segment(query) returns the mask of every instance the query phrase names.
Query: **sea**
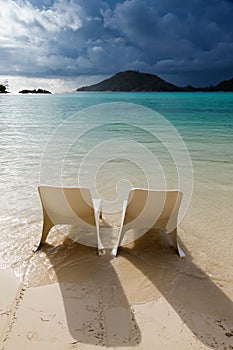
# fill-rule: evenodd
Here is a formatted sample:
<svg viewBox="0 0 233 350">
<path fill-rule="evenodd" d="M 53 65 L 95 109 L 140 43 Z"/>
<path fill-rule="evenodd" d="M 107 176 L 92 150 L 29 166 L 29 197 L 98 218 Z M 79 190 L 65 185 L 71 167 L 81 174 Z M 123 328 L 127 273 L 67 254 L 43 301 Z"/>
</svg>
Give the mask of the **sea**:
<svg viewBox="0 0 233 350">
<path fill-rule="evenodd" d="M 21 268 L 33 247 L 37 245 L 41 233 L 42 221 L 42 211 L 37 189 L 40 184 L 59 186 L 82 186 L 89 187 L 94 197 L 103 198 L 105 211 L 111 214 L 120 209 L 123 201 L 132 187 L 159 189 L 164 188 L 169 189 L 180 188 L 185 194 L 185 203 L 180 220 L 180 235 L 184 244 L 200 264 L 211 270 L 210 261 L 213 263 L 217 254 L 222 256 L 222 263 L 229 264 L 233 251 L 232 227 L 233 169 L 233 93 L 185 92 L 170 92 L 112 93 L 76 93 L 41 95 L 0 95 L 0 155 L 1 159 L 0 174 L 1 211 L 0 226 L 1 231 L 0 250 L 0 268 L 14 267 L 20 275 Z M 201 250 L 203 238 L 206 248 Z"/>
</svg>

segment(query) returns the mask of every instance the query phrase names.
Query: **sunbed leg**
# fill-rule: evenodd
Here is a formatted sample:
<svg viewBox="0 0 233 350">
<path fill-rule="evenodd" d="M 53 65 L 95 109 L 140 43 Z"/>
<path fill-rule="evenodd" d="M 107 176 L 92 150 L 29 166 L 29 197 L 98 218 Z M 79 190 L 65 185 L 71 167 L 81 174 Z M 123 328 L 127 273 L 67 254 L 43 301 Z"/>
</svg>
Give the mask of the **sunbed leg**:
<svg viewBox="0 0 233 350">
<path fill-rule="evenodd" d="M 45 211 L 44 210 L 43 221 L 43 226 L 41 239 L 39 245 L 37 249 L 38 251 L 41 247 L 43 243 L 44 244 L 46 240 L 50 230 L 54 225 L 50 219 Z"/>
<path fill-rule="evenodd" d="M 45 221 L 43 227 L 41 241 L 42 244 L 45 243 L 46 240 L 50 230 L 54 225 L 51 223 L 47 221 Z"/>
<path fill-rule="evenodd" d="M 118 250 L 118 246 L 116 246 L 112 249 L 111 254 L 111 256 L 114 257 L 116 257 Z"/>
<path fill-rule="evenodd" d="M 120 229 L 120 230 L 117 242 L 115 246 L 113 248 L 111 252 L 111 256 L 114 257 L 116 257 L 118 252 L 119 247 L 123 239 L 125 233 L 123 229 L 123 224 Z"/>
<path fill-rule="evenodd" d="M 101 256 L 105 255 L 105 253 L 106 253 L 104 249 L 99 249 L 98 247 L 98 255 Z"/>
<path fill-rule="evenodd" d="M 172 243 L 173 246 L 178 253 L 181 258 L 186 256 L 185 255 L 185 254 L 181 248 L 177 240 L 177 228 L 176 228 L 171 232 L 169 234 L 169 238 L 171 239 Z"/>
<path fill-rule="evenodd" d="M 101 256 L 105 255 L 106 252 L 103 245 L 100 237 L 99 228 L 99 223 L 96 224 L 97 232 L 97 243 L 98 251 L 98 255 Z"/>
<path fill-rule="evenodd" d="M 117 255 L 118 249 L 124 237 L 125 231 L 124 226 L 124 222 L 126 211 L 128 201 L 126 200 L 124 200 L 123 205 L 121 221 L 121 225 L 120 226 L 118 238 L 116 243 L 111 252 L 111 256 L 114 257 L 118 256 Z"/>
<path fill-rule="evenodd" d="M 96 226 L 97 242 L 97 251 L 99 256 L 105 255 L 105 250 L 100 237 L 100 232 L 99 223 L 101 219 L 102 221 L 102 200 L 100 199 L 96 199 L 92 198 L 93 205 L 94 209 L 94 213 Z"/>
</svg>

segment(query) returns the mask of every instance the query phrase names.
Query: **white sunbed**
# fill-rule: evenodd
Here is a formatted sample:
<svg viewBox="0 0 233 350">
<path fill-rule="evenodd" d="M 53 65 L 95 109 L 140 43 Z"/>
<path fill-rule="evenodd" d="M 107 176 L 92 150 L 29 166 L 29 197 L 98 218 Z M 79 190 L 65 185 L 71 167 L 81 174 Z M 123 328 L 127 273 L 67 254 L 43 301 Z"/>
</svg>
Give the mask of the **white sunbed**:
<svg viewBox="0 0 233 350">
<path fill-rule="evenodd" d="M 100 255 L 104 254 L 104 248 L 100 238 L 99 229 L 99 224 L 101 213 L 101 199 L 92 199 L 90 190 L 86 188 L 78 188 L 43 186 L 39 186 L 38 189 L 41 201 L 43 213 L 43 224 L 42 235 L 39 247 L 45 242 L 51 228 L 56 225 L 61 224 L 79 225 L 84 227 L 90 225 L 96 228 L 97 240 L 98 254 Z"/>
<path fill-rule="evenodd" d="M 134 188 L 129 192 L 128 199 L 124 201 L 121 224 L 117 241 L 111 252 L 111 256 L 115 257 L 117 254 L 119 246 L 127 241 L 126 237 L 132 235 L 128 241 L 133 241 L 141 236 L 152 228 L 156 228 L 167 233 L 174 247 L 180 256 L 181 257 L 185 256 L 177 241 L 177 224 L 178 214 L 182 198 L 182 192 L 176 190 L 166 191 L 160 191 Z"/>
</svg>

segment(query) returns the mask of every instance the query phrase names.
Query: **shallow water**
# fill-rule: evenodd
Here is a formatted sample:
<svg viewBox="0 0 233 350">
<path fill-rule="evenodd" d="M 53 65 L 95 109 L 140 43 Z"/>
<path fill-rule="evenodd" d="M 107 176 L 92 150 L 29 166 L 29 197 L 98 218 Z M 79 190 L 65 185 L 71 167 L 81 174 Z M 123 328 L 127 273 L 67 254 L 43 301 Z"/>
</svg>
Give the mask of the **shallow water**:
<svg viewBox="0 0 233 350">
<path fill-rule="evenodd" d="M 41 181 L 40 164 L 45 145 L 60 124 L 84 108 L 99 104 L 113 102 L 123 102 L 139 104 L 161 113 L 177 130 L 183 139 L 189 151 L 192 160 L 194 173 L 194 190 L 190 208 L 179 227 L 179 234 L 185 250 L 189 251 L 194 262 L 218 279 L 228 281 L 232 279 L 231 272 L 233 249 L 232 227 L 233 161 L 232 147 L 233 125 L 233 93 L 94 93 L 88 94 L 77 94 L 25 96 L 9 95 L 0 97 L 0 144 L 1 166 L 0 170 L 1 214 L 0 224 L 2 238 L 0 244 L 0 268 L 12 267 L 19 277 L 28 272 L 25 269 L 33 255 L 32 250 L 38 243 L 41 230 L 41 209 L 37 191 L 37 187 Z M 165 173 L 168 188 L 178 187 L 178 179 L 175 167 L 167 150 L 142 130 L 134 129 L 118 122 L 113 126 L 108 124 L 112 116 L 98 115 L 100 128 L 88 132 L 70 145 L 62 166 L 62 173 L 51 166 L 48 183 L 56 182 L 71 186 L 79 183 L 79 167 L 85 155 L 109 137 L 115 141 L 119 137 L 129 138 L 131 132 L 133 139 L 155 153 Z M 140 166 L 132 162 L 132 153 L 130 148 L 120 149 L 121 158 L 114 156 L 102 165 L 96 175 L 96 182 L 99 193 L 105 200 L 106 206 L 117 197 L 117 186 L 119 179 L 126 179 L 126 190 L 129 183 L 136 187 L 146 187 L 148 180 Z M 89 161 L 87 174 L 83 168 L 82 179 L 90 177 L 98 164 L 103 161 L 103 149 Z M 64 228 L 52 230 L 49 242 L 55 245 L 62 243 Z M 79 130 L 91 126 L 93 121 L 85 115 L 78 122 Z M 151 127 L 155 121 L 142 115 L 140 124 Z M 66 146 L 69 135 L 66 134 L 64 139 L 58 139 L 58 149 Z M 61 248 L 52 250 L 56 262 L 61 258 Z M 40 268 L 53 273 L 50 265 L 45 259 Z M 32 264 L 29 271 L 36 271 L 37 265 Z M 133 124 L 133 120 L 127 116 L 127 123 Z M 70 242 L 70 249 L 74 248 L 75 243 Z M 64 250 L 65 257 L 68 252 Z M 221 258 L 216 260 L 216 256 Z"/>
</svg>

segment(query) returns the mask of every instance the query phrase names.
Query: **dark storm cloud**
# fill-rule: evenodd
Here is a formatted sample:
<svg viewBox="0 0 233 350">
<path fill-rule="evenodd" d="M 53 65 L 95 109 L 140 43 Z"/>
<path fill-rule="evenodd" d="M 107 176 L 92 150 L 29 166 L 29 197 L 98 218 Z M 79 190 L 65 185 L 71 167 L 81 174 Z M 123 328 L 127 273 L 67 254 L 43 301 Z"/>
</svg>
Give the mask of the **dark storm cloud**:
<svg viewBox="0 0 233 350">
<path fill-rule="evenodd" d="M 232 19 L 233 9 L 233 2 L 228 0 L 195 0 L 190 1 L 172 0 L 133 0 L 120 1 L 88 0 L 73 1 L 69 0 L 59 1 L 46 0 L 42 1 L 37 0 L 25 1 L 0 0 L 0 21 L 2 29 L 0 36 L 0 74 L 19 74 L 29 76 L 71 76 L 99 74 L 110 75 L 120 70 L 133 69 L 151 72 L 157 74 L 181 84 L 189 83 L 198 84 L 215 82 L 224 78 L 231 78 L 233 74 L 233 23 Z"/>
</svg>

